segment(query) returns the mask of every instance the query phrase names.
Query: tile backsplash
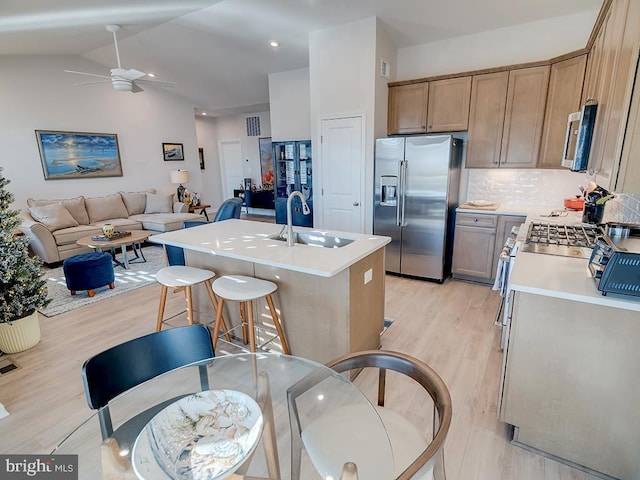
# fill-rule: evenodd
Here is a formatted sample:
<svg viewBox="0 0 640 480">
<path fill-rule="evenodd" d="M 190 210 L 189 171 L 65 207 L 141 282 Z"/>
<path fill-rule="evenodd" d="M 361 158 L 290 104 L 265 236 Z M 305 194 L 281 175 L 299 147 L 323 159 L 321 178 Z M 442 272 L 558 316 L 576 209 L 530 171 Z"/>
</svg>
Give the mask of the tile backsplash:
<svg viewBox="0 0 640 480">
<path fill-rule="evenodd" d="M 579 185 L 586 186 L 592 178 L 587 173 L 572 172 L 568 170 L 524 169 L 466 169 L 463 179 L 467 182 L 466 197 L 461 198 L 461 203 L 466 200 L 486 200 L 499 203 L 504 206 L 513 206 L 525 209 L 564 209 L 564 198 L 569 198 L 579 194 Z M 612 221 L 640 223 L 640 194 L 616 194 L 615 198 L 608 202 L 605 211 L 605 221 Z M 464 184 L 460 192 L 465 192 Z"/>
</svg>

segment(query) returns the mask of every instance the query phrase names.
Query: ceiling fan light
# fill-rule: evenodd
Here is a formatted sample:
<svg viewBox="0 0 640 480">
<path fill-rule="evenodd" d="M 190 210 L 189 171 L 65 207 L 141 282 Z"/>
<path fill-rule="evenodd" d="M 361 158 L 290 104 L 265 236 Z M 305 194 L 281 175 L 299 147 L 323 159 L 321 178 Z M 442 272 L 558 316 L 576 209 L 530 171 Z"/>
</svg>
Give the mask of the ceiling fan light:
<svg viewBox="0 0 640 480">
<path fill-rule="evenodd" d="M 113 79 L 112 80 L 112 84 L 115 90 L 126 92 L 131 92 L 133 87 L 132 82 L 124 79 L 115 78 Z"/>
</svg>

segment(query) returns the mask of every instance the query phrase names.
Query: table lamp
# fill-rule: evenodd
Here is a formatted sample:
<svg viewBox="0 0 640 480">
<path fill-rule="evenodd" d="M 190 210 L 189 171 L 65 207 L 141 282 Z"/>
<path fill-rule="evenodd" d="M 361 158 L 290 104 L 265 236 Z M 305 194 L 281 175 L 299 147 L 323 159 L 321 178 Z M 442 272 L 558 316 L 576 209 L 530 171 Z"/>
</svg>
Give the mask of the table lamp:
<svg viewBox="0 0 640 480">
<path fill-rule="evenodd" d="M 188 170 L 172 170 L 170 173 L 171 179 L 171 183 L 175 184 L 179 184 L 177 191 L 178 202 L 183 202 L 185 188 L 181 183 L 189 183 L 189 174 Z"/>
</svg>

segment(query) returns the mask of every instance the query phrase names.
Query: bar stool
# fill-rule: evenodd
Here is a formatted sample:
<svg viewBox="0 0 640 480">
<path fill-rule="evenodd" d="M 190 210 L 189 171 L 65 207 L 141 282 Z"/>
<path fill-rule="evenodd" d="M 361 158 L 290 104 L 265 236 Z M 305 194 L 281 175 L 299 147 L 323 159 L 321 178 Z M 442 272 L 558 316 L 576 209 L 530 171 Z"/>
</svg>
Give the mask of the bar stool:
<svg viewBox="0 0 640 480">
<path fill-rule="evenodd" d="M 161 331 L 162 327 L 167 296 L 168 288 L 184 289 L 187 305 L 187 313 L 189 326 L 193 324 L 193 313 L 192 286 L 196 285 L 200 283 L 204 283 L 214 308 L 217 308 L 217 299 L 212 289 L 210 280 L 215 277 L 215 273 L 209 270 L 180 265 L 175 265 L 162 268 L 156 273 L 156 279 L 162 286 L 161 296 L 157 321 L 156 331 Z M 219 316 L 220 318 L 220 324 L 224 329 L 227 340 L 231 339 L 225 322 L 221 315 L 216 315 L 216 325 Z"/>
<path fill-rule="evenodd" d="M 266 299 L 277 333 L 269 342 L 279 337 L 285 354 L 291 353 L 279 318 L 273 302 L 272 295 L 279 287 L 273 282 L 243 275 L 226 275 L 215 280 L 211 286 L 218 299 L 213 335 L 213 345 L 216 346 L 221 325 L 228 334 L 227 328 L 222 317 L 224 301 L 233 301 L 240 302 L 240 308 L 243 336 L 246 343 L 248 333 L 249 343 L 251 352 L 256 352 L 255 328 L 253 314 L 253 301 L 262 297 Z M 248 324 L 248 332 L 246 327 Z"/>
</svg>

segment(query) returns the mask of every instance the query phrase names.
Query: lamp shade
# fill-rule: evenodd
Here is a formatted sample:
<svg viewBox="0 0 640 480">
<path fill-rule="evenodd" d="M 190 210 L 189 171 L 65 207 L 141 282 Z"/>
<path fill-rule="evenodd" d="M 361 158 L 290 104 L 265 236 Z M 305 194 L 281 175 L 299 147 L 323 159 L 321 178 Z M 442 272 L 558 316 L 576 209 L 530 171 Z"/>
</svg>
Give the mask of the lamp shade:
<svg viewBox="0 0 640 480">
<path fill-rule="evenodd" d="M 189 171 L 187 170 L 172 170 L 170 173 L 171 179 L 171 183 L 178 184 L 184 183 L 188 183 L 189 181 Z"/>
</svg>

